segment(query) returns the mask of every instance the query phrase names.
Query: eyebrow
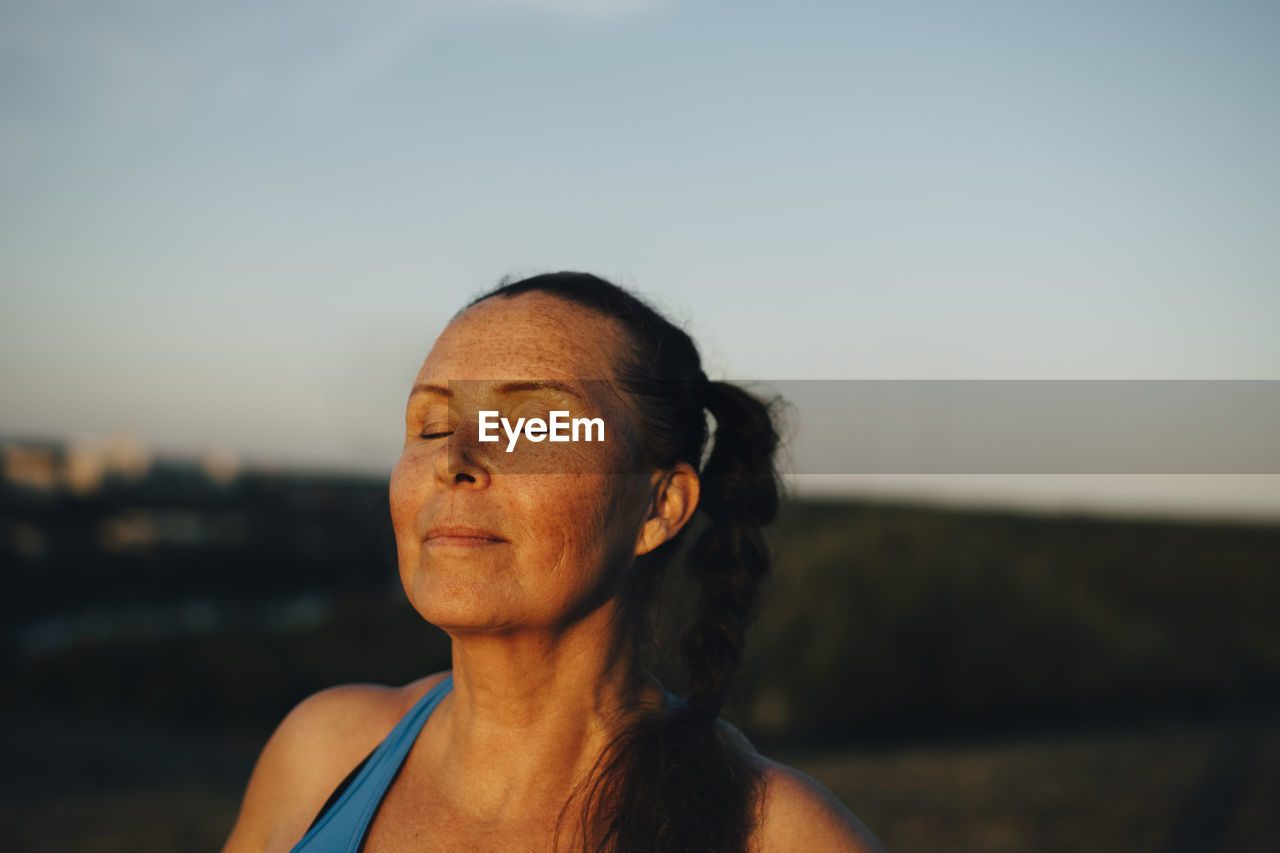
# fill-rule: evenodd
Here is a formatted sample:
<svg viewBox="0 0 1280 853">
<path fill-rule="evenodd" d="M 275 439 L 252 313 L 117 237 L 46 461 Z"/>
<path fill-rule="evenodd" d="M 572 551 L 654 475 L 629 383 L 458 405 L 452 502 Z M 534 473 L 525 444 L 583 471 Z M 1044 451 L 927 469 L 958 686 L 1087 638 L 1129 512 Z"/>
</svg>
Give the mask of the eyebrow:
<svg viewBox="0 0 1280 853">
<path fill-rule="evenodd" d="M 582 400 L 582 396 L 578 391 L 568 384 L 554 380 L 523 380 L 503 383 L 496 388 L 497 393 L 507 394 L 531 391 L 552 390 L 568 394 Z M 410 398 L 420 393 L 429 393 L 448 398 L 453 398 L 453 393 L 450 387 L 426 383 L 416 383 L 411 390 Z"/>
<path fill-rule="evenodd" d="M 580 393 L 568 384 L 554 380 L 537 380 L 535 381 L 516 381 L 505 383 L 497 388 L 498 393 L 513 393 L 529 391 L 550 390 L 558 391 L 581 399 Z"/>
<path fill-rule="evenodd" d="M 415 396 L 421 393 L 429 393 L 449 398 L 453 396 L 451 390 L 444 386 L 422 383 L 415 383 L 411 390 L 409 397 L 411 399 Z"/>
</svg>

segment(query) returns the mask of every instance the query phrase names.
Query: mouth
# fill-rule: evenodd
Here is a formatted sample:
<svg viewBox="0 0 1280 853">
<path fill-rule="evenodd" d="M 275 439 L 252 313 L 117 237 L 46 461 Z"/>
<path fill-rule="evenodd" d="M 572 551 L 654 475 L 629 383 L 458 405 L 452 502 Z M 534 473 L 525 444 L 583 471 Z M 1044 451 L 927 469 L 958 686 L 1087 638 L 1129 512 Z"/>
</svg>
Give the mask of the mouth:
<svg viewBox="0 0 1280 853">
<path fill-rule="evenodd" d="M 506 540 L 491 531 L 482 528 L 452 525 L 433 527 L 428 531 L 424 541 L 426 545 L 434 547 L 451 547 L 474 548 L 506 543 Z"/>
</svg>

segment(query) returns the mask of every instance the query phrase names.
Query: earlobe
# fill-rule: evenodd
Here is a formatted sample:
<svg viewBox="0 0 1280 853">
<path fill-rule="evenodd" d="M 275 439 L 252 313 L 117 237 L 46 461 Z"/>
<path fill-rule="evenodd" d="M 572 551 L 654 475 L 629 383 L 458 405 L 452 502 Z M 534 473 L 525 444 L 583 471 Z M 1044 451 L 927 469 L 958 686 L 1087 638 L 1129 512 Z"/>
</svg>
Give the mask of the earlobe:
<svg viewBox="0 0 1280 853">
<path fill-rule="evenodd" d="M 635 555 L 639 556 L 650 552 L 675 537 L 693 515 L 699 499 L 700 483 L 698 475 L 691 465 L 681 462 L 672 469 L 664 473 L 658 483 L 650 505 L 649 514 L 642 528 L 636 544 Z"/>
</svg>

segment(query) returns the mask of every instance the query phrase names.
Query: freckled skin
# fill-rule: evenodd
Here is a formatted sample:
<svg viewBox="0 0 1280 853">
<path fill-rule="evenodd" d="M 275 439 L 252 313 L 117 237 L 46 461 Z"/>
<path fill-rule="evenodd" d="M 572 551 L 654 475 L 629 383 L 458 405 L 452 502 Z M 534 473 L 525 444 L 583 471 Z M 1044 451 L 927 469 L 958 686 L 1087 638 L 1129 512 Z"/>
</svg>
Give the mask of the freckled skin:
<svg viewBox="0 0 1280 853">
<path fill-rule="evenodd" d="M 611 436 L 625 436 L 626 408 L 606 383 L 580 380 L 611 378 L 622 331 L 616 323 L 544 294 L 532 293 L 510 298 L 493 298 L 468 309 L 444 330 L 422 366 L 414 382 L 450 386 L 456 391 L 448 417 L 452 435 L 428 439 L 419 436 L 424 426 L 442 421 L 443 402 L 409 403 L 403 452 L 392 474 L 390 496 L 401 578 L 412 604 L 424 618 L 451 633 L 549 627 L 569 621 L 610 597 L 632 559 L 648 505 L 653 477 L 638 473 L 629 442 L 538 444 L 518 451 L 540 454 L 537 473 L 507 472 L 514 459 L 504 451 L 508 442 L 483 443 L 478 440 L 478 410 L 499 408 L 506 400 L 491 393 L 491 385 L 518 380 L 557 380 L 575 384 L 603 417 Z M 487 529 L 507 541 L 479 548 L 438 548 L 422 542 L 429 528 L 443 523 Z"/>
</svg>

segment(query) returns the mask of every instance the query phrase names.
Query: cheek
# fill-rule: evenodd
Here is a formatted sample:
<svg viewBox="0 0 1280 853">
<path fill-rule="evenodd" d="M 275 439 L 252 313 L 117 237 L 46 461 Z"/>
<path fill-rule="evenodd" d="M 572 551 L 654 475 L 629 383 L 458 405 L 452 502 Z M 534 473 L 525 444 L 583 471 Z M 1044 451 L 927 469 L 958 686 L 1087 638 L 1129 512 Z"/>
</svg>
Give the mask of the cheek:
<svg viewBox="0 0 1280 853">
<path fill-rule="evenodd" d="M 573 557 L 589 564 L 597 563 L 603 555 L 600 552 L 606 528 L 599 503 L 576 496 L 562 504 L 563 522 L 558 525 L 563 548 Z"/>
<path fill-rule="evenodd" d="M 593 488 L 584 488 L 584 484 L 569 475 L 512 475 L 505 479 L 509 529 L 519 543 L 521 573 L 527 575 L 530 583 L 547 585 L 548 591 L 565 583 L 579 583 L 578 575 L 585 570 L 590 571 L 599 561 L 599 547 L 603 530 L 601 511 L 602 496 Z"/>
<path fill-rule="evenodd" d="M 414 457 L 407 452 L 402 455 L 393 469 L 390 480 L 389 493 L 390 513 L 394 530 L 398 539 L 416 534 L 414 528 L 424 497 L 430 471 L 429 459 Z"/>
<path fill-rule="evenodd" d="M 560 530 L 564 538 L 562 546 L 576 558 L 597 566 L 619 568 L 618 563 L 629 561 L 634 554 L 633 536 L 637 512 L 634 499 L 620 483 L 614 481 L 615 475 L 602 475 L 606 478 L 587 491 L 572 490 L 559 504 L 563 514 Z"/>
</svg>

